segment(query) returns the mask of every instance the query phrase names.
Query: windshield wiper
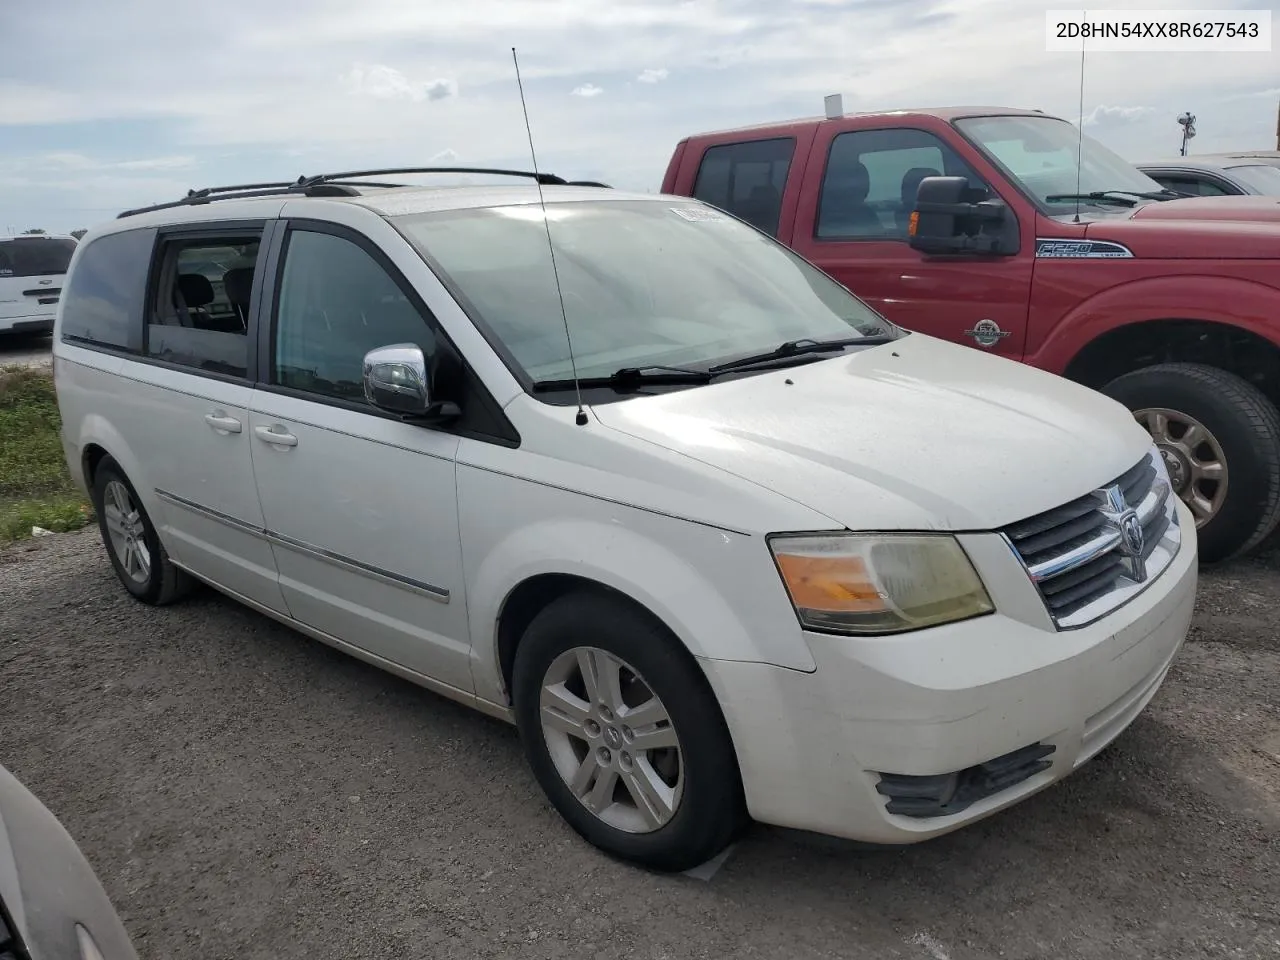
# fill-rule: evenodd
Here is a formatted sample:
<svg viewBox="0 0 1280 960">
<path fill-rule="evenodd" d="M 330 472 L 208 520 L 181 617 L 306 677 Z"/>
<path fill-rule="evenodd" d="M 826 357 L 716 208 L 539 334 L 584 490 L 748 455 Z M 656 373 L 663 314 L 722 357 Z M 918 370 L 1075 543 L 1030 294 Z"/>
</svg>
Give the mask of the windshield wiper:
<svg viewBox="0 0 1280 960">
<path fill-rule="evenodd" d="M 542 392 L 574 389 L 575 385 L 585 388 L 610 387 L 622 390 L 651 385 L 696 385 L 709 383 L 714 375 L 706 370 L 660 365 L 647 365 L 642 367 L 624 367 L 607 376 L 585 377 L 576 381 L 572 379 L 543 380 L 534 382 L 533 389 Z"/>
<path fill-rule="evenodd" d="M 861 336 L 828 340 L 799 339 L 787 341 L 770 351 L 738 358 L 709 367 L 708 372 L 713 375 L 725 372 L 745 369 L 758 365 L 794 357 L 800 357 L 812 354 L 842 352 L 845 347 L 852 345 L 872 346 L 890 342 L 896 338 L 889 336 Z"/>
<path fill-rule="evenodd" d="M 1097 191 L 1086 193 L 1067 193 L 1046 195 L 1045 201 L 1051 203 L 1078 200 L 1110 203 L 1131 208 L 1137 206 L 1138 201 L 1130 198 L 1134 196 L 1143 196 L 1127 191 Z"/>
</svg>

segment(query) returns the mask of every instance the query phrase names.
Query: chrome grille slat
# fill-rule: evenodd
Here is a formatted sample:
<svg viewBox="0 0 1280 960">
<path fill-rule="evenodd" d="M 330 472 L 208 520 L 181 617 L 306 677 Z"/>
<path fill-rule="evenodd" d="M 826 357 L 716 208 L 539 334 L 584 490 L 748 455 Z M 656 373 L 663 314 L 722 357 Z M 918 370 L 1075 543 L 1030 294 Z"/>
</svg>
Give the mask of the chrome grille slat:
<svg viewBox="0 0 1280 960">
<path fill-rule="evenodd" d="M 1058 629 L 1068 629 L 1089 623 L 1132 598 L 1170 563 L 1180 544 L 1176 499 L 1155 448 L 1145 457 L 1106 486 L 1038 515 L 1008 525 L 1002 532 L 1039 591 L 1049 613 Z"/>
</svg>

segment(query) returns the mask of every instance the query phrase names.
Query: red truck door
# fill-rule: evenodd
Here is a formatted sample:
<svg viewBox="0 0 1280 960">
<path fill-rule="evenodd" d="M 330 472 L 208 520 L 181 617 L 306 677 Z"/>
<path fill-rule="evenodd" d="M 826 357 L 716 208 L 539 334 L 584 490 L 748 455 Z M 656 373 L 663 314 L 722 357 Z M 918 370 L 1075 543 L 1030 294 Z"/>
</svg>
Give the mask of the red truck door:
<svg viewBox="0 0 1280 960">
<path fill-rule="evenodd" d="M 905 328 L 1018 359 L 1023 357 L 1034 260 L 1034 216 L 981 159 L 955 140 L 956 134 L 940 120 L 935 131 L 891 116 L 872 120 L 849 118 L 820 124 L 803 171 L 803 182 L 790 237 L 779 237 L 893 321 Z M 1003 199 L 1019 221 L 1020 252 L 1011 256 L 971 255 L 929 256 L 916 251 L 907 244 L 907 226 L 920 180 L 933 175 L 964 176 Z M 979 175 L 981 165 L 993 175 Z"/>
</svg>

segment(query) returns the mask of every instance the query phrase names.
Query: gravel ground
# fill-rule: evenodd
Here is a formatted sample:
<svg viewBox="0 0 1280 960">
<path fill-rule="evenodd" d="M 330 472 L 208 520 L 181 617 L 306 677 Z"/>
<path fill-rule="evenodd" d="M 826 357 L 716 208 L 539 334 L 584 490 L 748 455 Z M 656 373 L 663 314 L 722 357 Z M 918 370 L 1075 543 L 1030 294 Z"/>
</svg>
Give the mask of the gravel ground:
<svg viewBox="0 0 1280 960">
<path fill-rule="evenodd" d="M 744 958 L 966 958 L 1280 957 L 1280 650 L 1274 610 L 1280 591 L 1280 554 L 1204 575 L 1193 635 L 1157 699 L 1118 742 L 1069 780 L 975 827 L 917 847 L 869 852 L 756 827 L 710 881 L 652 875 L 611 861 L 580 842 L 544 803 L 521 758 L 514 731 L 305 639 L 207 591 L 159 612 L 136 603 L 116 584 L 94 529 L 20 544 L 0 553 L 0 759 L 62 818 L 93 862 L 145 960 L 352 957 Z"/>
<path fill-rule="evenodd" d="M 32 336 L 24 335 L 0 334 L 0 367 L 13 364 L 26 366 L 51 365 L 51 337 L 47 335 Z"/>
</svg>

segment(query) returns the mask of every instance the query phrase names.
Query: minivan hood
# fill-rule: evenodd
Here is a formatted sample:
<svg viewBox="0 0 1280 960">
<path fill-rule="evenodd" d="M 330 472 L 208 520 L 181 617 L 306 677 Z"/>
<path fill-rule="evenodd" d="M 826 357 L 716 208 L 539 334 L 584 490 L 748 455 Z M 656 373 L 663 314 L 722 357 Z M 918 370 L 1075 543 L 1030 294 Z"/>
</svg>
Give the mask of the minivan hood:
<svg viewBox="0 0 1280 960">
<path fill-rule="evenodd" d="M 853 529 L 986 530 L 1025 518 L 1083 495 L 1130 469 L 1150 447 L 1150 438 L 1121 405 L 1094 391 L 1033 368 L 917 333 L 895 342 L 815 363 L 699 388 L 593 406 L 593 413 L 608 427 L 707 464 L 767 488 Z"/>
</svg>

